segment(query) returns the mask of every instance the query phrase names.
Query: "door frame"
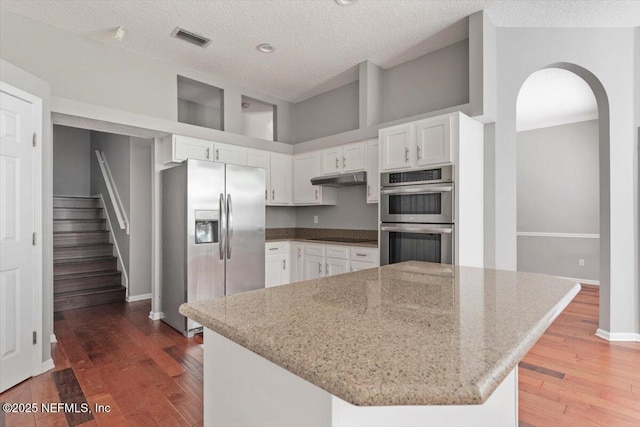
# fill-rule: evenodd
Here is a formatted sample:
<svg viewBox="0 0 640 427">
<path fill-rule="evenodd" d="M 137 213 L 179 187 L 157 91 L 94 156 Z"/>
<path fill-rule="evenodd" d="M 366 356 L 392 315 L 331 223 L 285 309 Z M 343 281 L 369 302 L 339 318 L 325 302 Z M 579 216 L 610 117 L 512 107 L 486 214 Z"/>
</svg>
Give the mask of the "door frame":
<svg viewBox="0 0 640 427">
<path fill-rule="evenodd" d="M 34 174 L 33 178 L 34 222 L 33 227 L 37 237 L 34 253 L 33 314 L 33 322 L 32 326 L 38 337 L 33 354 L 32 376 L 39 375 L 54 366 L 45 366 L 42 359 L 42 343 L 45 338 L 43 334 L 43 246 L 43 193 L 42 182 L 43 170 L 43 158 L 42 154 L 43 136 L 43 99 L 0 80 L 0 91 L 31 104 L 33 109 L 34 117 L 34 130 L 37 142 L 33 152 L 33 166 Z"/>
</svg>

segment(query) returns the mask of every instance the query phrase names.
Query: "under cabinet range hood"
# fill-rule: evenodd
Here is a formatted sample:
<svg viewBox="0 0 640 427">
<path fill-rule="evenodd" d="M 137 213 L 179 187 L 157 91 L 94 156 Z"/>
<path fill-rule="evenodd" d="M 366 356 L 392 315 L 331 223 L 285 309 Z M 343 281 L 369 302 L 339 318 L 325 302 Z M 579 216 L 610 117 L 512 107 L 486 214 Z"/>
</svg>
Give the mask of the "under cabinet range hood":
<svg viewBox="0 0 640 427">
<path fill-rule="evenodd" d="M 311 179 L 311 185 L 322 185 L 332 187 L 340 187 L 358 185 L 366 185 L 367 181 L 367 172 L 363 171 L 358 172 L 342 173 L 316 177 Z"/>
</svg>

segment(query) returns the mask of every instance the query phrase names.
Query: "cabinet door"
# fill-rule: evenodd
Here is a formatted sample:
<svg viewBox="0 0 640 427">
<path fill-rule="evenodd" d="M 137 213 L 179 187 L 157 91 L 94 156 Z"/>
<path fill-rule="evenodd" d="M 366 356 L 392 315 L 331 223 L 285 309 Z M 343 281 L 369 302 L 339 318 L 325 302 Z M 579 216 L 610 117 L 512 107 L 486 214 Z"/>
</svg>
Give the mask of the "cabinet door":
<svg viewBox="0 0 640 427">
<path fill-rule="evenodd" d="M 323 175 L 328 174 L 332 174 L 339 173 L 342 169 L 342 151 L 340 147 L 334 147 L 321 151 L 321 169 Z"/>
<path fill-rule="evenodd" d="M 270 189 L 269 200 L 271 205 L 289 205 L 292 201 L 292 157 L 286 154 L 270 153 Z"/>
<path fill-rule="evenodd" d="M 331 276 L 339 274 L 343 274 L 349 272 L 349 261 L 344 259 L 326 258 L 325 268 L 326 276 Z"/>
<path fill-rule="evenodd" d="M 291 279 L 291 283 L 299 282 L 304 280 L 304 245 L 301 243 L 292 243 L 291 247 L 290 258 L 291 269 L 290 270 Z"/>
<path fill-rule="evenodd" d="M 451 118 L 449 116 L 431 119 L 426 119 L 416 122 L 416 165 L 423 166 L 444 163 L 449 163 L 452 161 L 451 140 Z"/>
<path fill-rule="evenodd" d="M 261 168 L 265 170 L 265 201 L 268 205 L 270 201 L 268 192 L 270 188 L 270 169 L 269 152 L 261 150 L 247 149 L 247 166 L 256 167 Z"/>
<path fill-rule="evenodd" d="M 304 280 L 309 280 L 324 277 L 324 257 L 314 256 L 304 256 Z"/>
<path fill-rule="evenodd" d="M 350 266 L 350 271 L 353 272 L 377 267 L 376 263 L 357 261 L 351 261 Z"/>
<path fill-rule="evenodd" d="M 356 142 L 358 143 L 347 144 L 342 147 L 342 170 L 345 172 L 359 171 L 365 169 L 366 159 L 366 146 L 365 142 Z"/>
<path fill-rule="evenodd" d="M 209 160 L 213 160 L 214 142 L 184 136 L 174 135 L 173 138 L 173 160 L 177 162 L 181 162 L 187 159 Z"/>
<path fill-rule="evenodd" d="M 266 256 L 265 263 L 265 287 L 269 287 L 278 286 L 284 284 L 284 273 L 286 266 L 286 258 L 284 254 L 274 255 Z"/>
<path fill-rule="evenodd" d="M 413 152 L 412 148 L 415 144 L 415 126 L 412 124 L 405 124 L 379 130 L 379 137 L 382 150 L 382 163 L 382 171 L 408 168 L 412 166 Z"/>
<path fill-rule="evenodd" d="M 305 204 L 320 204 L 321 190 L 320 186 L 313 186 L 309 180 L 320 175 L 320 152 L 313 152 L 300 155 L 294 157 L 294 180 L 293 199 L 294 203 Z"/>
<path fill-rule="evenodd" d="M 247 157 L 246 148 L 237 146 L 219 143 L 215 143 L 215 154 L 214 161 L 216 161 L 230 164 L 243 165 L 247 165 L 246 155 Z"/>
<path fill-rule="evenodd" d="M 378 140 L 376 139 L 368 141 L 367 154 L 367 203 L 378 203 L 379 199 L 380 178 L 379 167 L 379 147 Z"/>
</svg>

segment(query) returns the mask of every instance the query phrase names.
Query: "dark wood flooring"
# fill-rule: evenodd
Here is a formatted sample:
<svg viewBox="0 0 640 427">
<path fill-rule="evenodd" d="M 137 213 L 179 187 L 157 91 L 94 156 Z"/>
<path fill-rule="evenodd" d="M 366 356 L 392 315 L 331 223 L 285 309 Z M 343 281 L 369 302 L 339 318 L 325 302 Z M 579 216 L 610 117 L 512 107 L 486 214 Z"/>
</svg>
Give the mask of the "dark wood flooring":
<svg viewBox="0 0 640 427">
<path fill-rule="evenodd" d="M 202 425 L 202 337 L 187 339 L 161 322 L 148 320 L 149 301 L 130 303 L 117 303 L 56 313 L 55 327 L 58 343 L 53 345 L 54 370 L 26 381 L 0 395 L 0 402 L 57 402 L 109 406 L 111 412 L 73 413 L 0 414 L 0 426 L 191 426 Z M 640 343 L 609 343 L 593 336 L 597 327 L 598 305 L 598 289 L 586 286 L 526 356 L 519 367 L 519 410 L 521 426 L 640 426 Z"/>
</svg>

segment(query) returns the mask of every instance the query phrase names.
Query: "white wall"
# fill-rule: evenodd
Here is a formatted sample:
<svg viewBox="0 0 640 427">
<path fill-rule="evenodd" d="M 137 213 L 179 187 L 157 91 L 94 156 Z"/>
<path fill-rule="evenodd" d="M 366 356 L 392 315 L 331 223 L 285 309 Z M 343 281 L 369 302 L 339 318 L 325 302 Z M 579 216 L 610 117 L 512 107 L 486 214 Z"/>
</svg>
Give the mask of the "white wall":
<svg viewBox="0 0 640 427">
<path fill-rule="evenodd" d="M 634 120 L 634 99 L 637 69 L 633 67 L 638 48 L 634 38 L 635 29 L 557 29 L 497 28 L 497 71 L 498 85 L 495 151 L 495 185 L 494 248 L 495 266 L 502 269 L 515 269 L 517 264 L 516 149 L 516 99 L 521 86 L 532 73 L 542 68 L 559 63 L 582 76 L 593 89 L 599 104 L 601 177 L 600 186 L 601 209 L 600 214 L 601 255 L 600 329 L 614 333 L 640 333 L 640 300 L 638 290 L 636 245 L 638 222 L 634 216 L 638 183 L 636 179 Z"/>
<path fill-rule="evenodd" d="M 63 196 L 90 196 L 90 132 L 87 130 L 62 126 L 53 126 L 53 194 Z"/>
<path fill-rule="evenodd" d="M 222 114 L 221 109 L 200 104 L 184 99 L 178 99 L 178 121 L 184 123 L 207 127 L 208 128 L 222 130 L 222 122 L 221 124 Z"/>
<path fill-rule="evenodd" d="M 597 235 L 599 231 L 599 149 L 598 120 L 587 121 L 521 132 L 517 133 L 517 231 L 528 233 L 554 233 L 567 235 L 566 237 L 532 236 L 518 235 L 517 267 L 519 271 L 538 272 L 593 281 L 599 281 L 599 239 L 569 236 L 579 234 Z M 583 268 L 578 265 L 579 259 L 586 260 Z"/>
</svg>

